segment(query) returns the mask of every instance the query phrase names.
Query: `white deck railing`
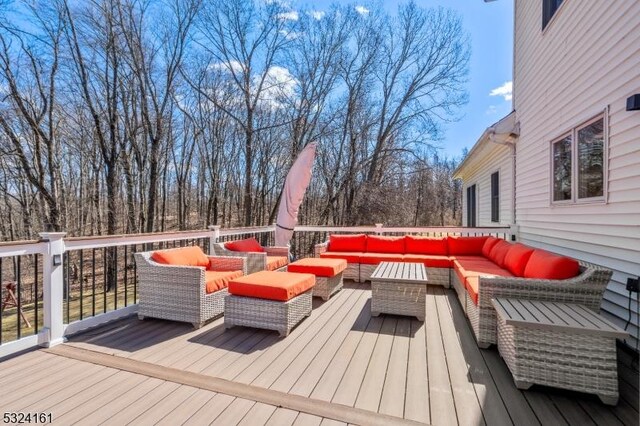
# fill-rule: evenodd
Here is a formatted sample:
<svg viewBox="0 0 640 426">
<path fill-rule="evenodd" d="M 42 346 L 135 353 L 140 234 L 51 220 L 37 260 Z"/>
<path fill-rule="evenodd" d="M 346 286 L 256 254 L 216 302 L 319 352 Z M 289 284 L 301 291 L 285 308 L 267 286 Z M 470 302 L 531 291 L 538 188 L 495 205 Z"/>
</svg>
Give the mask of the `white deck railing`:
<svg viewBox="0 0 640 426">
<path fill-rule="evenodd" d="M 65 238 L 66 233 L 42 233 L 39 241 L 0 243 L 0 278 L 2 278 L 1 260 L 33 256 L 36 260 L 32 262 L 35 287 L 35 299 L 28 305 L 34 308 L 33 325 L 22 334 L 20 312 L 16 307 L 15 315 L 17 331 L 15 340 L 0 339 L 0 358 L 37 346 L 52 346 L 63 342 L 66 336 L 137 312 L 136 297 L 135 271 L 128 271 L 135 266 L 129 256 L 136 251 L 161 248 L 187 244 L 201 245 L 205 251 L 212 252 L 211 243 L 247 236 L 262 236 L 264 242 L 272 244 L 275 225 L 257 227 L 228 229 L 212 226 L 205 230 L 128 235 Z M 371 233 L 392 235 L 407 234 L 420 234 L 433 236 L 454 235 L 494 235 L 507 239 L 515 235 L 515 230 L 507 227 L 495 228 L 429 227 L 384 227 L 381 223 L 374 226 L 350 227 L 318 226 L 296 226 L 292 243 L 292 252 L 298 257 L 313 255 L 313 245 L 325 241 L 330 233 Z M 100 253 L 98 260 L 102 260 L 102 276 L 106 277 L 106 250 L 115 250 L 116 277 L 115 295 L 107 295 L 106 278 L 102 293 L 96 294 L 96 253 Z M 68 260 L 74 256 L 80 266 L 80 298 L 73 301 L 70 297 L 71 271 Z M 85 299 L 83 293 L 88 277 L 92 282 L 90 297 L 93 307 L 85 317 L 83 310 Z M 118 284 L 123 275 L 124 305 L 118 308 Z M 69 314 L 70 303 L 78 303 L 80 307 L 80 317 L 75 319 Z M 127 292 L 132 274 L 133 278 L 132 286 L 133 300 L 129 305 Z M 103 312 L 96 313 L 96 297 L 103 298 Z M 107 308 L 108 297 L 114 298 L 113 308 Z M 124 255 L 124 263 L 119 263 L 118 248 Z M 83 267 L 87 264 L 91 265 L 91 271 L 85 275 Z M 39 308 L 39 288 L 42 289 L 41 308 Z M 22 296 L 18 291 L 17 297 L 20 301 Z M 3 328 L 0 320 L 0 337 Z"/>
</svg>

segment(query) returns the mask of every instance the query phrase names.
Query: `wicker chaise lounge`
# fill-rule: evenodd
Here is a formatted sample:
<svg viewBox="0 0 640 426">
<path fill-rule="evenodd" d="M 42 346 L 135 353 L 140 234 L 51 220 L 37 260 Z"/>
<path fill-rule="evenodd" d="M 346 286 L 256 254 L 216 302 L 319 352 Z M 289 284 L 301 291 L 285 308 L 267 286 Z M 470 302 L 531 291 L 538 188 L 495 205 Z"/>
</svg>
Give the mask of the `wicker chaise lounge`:
<svg viewBox="0 0 640 426">
<path fill-rule="evenodd" d="M 213 244 L 213 248 L 215 256 L 221 256 L 242 257 L 246 259 L 247 274 L 249 274 L 265 270 L 280 271 L 285 271 L 290 256 L 288 247 L 263 247 L 253 238 L 243 240 L 235 241 L 224 243 L 217 243 Z"/>
<path fill-rule="evenodd" d="M 196 328 L 200 328 L 205 322 L 224 313 L 224 299 L 227 294 L 227 284 L 232 279 L 246 274 L 246 260 L 241 257 L 231 257 L 207 256 L 197 247 L 190 247 L 152 252 L 141 252 L 134 255 L 137 267 L 139 300 L 138 305 L 138 315 L 140 319 L 150 317 L 190 323 Z M 177 255 L 181 256 L 172 263 L 184 263 L 182 264 L 168 264 L 155 261 L 159 255 Z"/>
</svg>

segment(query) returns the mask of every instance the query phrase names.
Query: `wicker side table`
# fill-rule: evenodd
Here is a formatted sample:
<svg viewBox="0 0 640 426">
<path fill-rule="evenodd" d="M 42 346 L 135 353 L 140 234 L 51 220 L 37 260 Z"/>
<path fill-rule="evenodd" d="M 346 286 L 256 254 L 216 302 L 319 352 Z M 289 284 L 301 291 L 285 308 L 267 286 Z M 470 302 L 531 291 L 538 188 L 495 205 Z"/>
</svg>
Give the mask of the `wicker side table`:
<svg viewBox="0 0 640 426">
<path fill-rule="evenodd" d="M 381 262 L 371 276 L 372 299 L 371 312 L 373 316 L 377 316 L 381 313 L 414 316 L 421 321 L 425 321 L 426 309 L 426 298 L 427 276 L 425 266 L 421 263 Z"/>
<path fill-rule="evenodd" d="M 502 299 L 497 298 L 492 301 L 496 311 L 498 320 L 498 349 L 512 374 L 516 385 L 520 389 L 528 389 L 532 384 L 537 384 L 596 394 L 605 404 L 616 405 L 618 400 L 618 387 L 616 338 L 628 337 L 627 333 L 582 305 L 528 300 Z"/>
</svg>

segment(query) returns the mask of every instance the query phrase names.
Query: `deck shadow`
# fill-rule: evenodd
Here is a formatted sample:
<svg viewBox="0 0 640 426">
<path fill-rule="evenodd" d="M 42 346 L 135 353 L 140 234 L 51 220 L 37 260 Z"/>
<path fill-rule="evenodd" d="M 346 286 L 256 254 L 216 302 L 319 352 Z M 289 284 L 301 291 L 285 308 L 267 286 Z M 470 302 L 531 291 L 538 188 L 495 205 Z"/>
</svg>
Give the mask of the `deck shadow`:
<svg viewBox="0 0 640 426">
<path fill-rule="evenodd" d="M 373 330 L 369 327 L 369 323 L 371 320 L 382 321 L 386 319 L 395 321 L 402 320 L 416 321 L 416 317 L 388 314 L 381 314 L 377 317 L 373 317 L 371 314 L 371 298 L 368 298 L 357 317 L 354 321 L 350 331 L 355 331 L 369 333 L 391 335 L 391 336 L 400 335 L 403 337 L 412 338 L 414 337 L 419 327 L 410 327 L 410 330 L 401 330 L 394 327 L 387 328 L 383 327 L 379 329 L 377 327 Z M 424 324 L 421 321 L 420 324 Z"/>
</svg>

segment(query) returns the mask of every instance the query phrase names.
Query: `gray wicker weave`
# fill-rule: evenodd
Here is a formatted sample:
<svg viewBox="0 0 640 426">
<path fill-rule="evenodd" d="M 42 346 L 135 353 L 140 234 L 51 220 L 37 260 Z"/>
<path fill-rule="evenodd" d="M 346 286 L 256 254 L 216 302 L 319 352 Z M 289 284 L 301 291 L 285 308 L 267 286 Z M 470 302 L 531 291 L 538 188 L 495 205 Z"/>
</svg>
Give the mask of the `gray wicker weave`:
<svg viewBox="0 0 640 426">
<path fill-rule="evenodd" d="M 475 304 L 465 290 L 456 283 L 457 276 L 455 272 L 451 273 L 454 286 L 460 298 L 463 292 L 465 300 L 464 307 L 477 340 L 478 346 L 484 348 L 497 343 L 497 331 L 496 313 L 490 300 L 497 298 L 506 298 L 550 301 L 581 304 L 596 312 L 599 311 L 604 292 L 612 275 L 612 271 L 603 267 L 580 261 L 580 274 L 574 278 L 563 280 L 552 280 L 511 277 L 480 276 L 479 283 L 478 305 Z"/>
<path fill-rule="evenodd" d="M 410 316 L 416 316 L 419 321 L 425 321 L 426 309 L 427 275 L 424 265 L 420 263 L 381 262 L 370 277 L 372 290 L 371 312 L 374 317 L 382 313 Z"/>
<path fill-rule="evenodd" d="M 150 317 L 190 323 L 196 328 L 200 328 L 205 322 L 220 315 L 224 312 L 224 297 L 228 294 L 226 288 L 207 295 L 205 279 L 205 268 L 201 267 L 164 265 L 154 262 L 150 257 L 153 252 L 142 252 L 134 254 L 137 269 L 138 315 L 140 319 Z M 212 270 L 241 270 L 246 274 L 245 258 L 239 257 L 224 257 L 210 256 L 213 266 Z"/>
<path fill-rule="evenodd" d="M 359 282 L 363 282 L 370 281 L 371 276 L 379 265 L 380 264 L 366 264 L 360 263 L 359 272 L 360 276 L 359 277 Z"/>
<path fill-rule="evenodd" d="M 352 280 L 356 282 L 360 282 L 360 263 L 348 263 L 347 267 L 343 273 L 343 278 L 346 279 Z M 314 257 L 320 257 L 320 254 L 326 252 L 328 248 L 328 240 L 327 242 L 315 245 L 314 250 Z"/>
<path fill-rule="evenodd" d="M 313 289 L 313 296 L 320 297 L 326 301 L 335 293 L 342 289 L 343 285 L 343 273 L 341 272 L 333 277 L 322 277 L 316 276 L 316 283 Z"/>
<path fill-rule="evenodd" d="M 224 320 L 225 328 L 230 328 L 234 326 L 243 326 L 277 331 L 283 337 L 288 335 L 291 329 L 312 313 L 312 289 L 311 289 L 285 302 L 240 296 L 228 294 L 225 298 L 225 315 Z"/>
<path fill-rule="evenodd" d="M 212 245 L 215 256 L 220 256 L 242 257 L 247 259 L 247 274 L 262 271 L 267 269 L 267 256 L 277 256 L 290 258 L 289 247 L 263 247 L 265 251 L 261 253 L 253 252 L 244 252 L 232 251 L 225 248 L 224 243 L 215 243 Z M 285 266 L 278 269 L 278 271 L 286 271 L 286 266 Z"/>
<path fill-rule="evenodd" d="M 616 405 L 618 398 L 618 386 L 616 338 L 626 338 L 628 334 L 582 305 L 507 299 L 494 299 L 493 303 L 497 313 L 498 323 L 498 349 L 513 375 L 517 388 L 528 389 L 533 383 L 595 394 L 606 404 Z"/>
</svg>

